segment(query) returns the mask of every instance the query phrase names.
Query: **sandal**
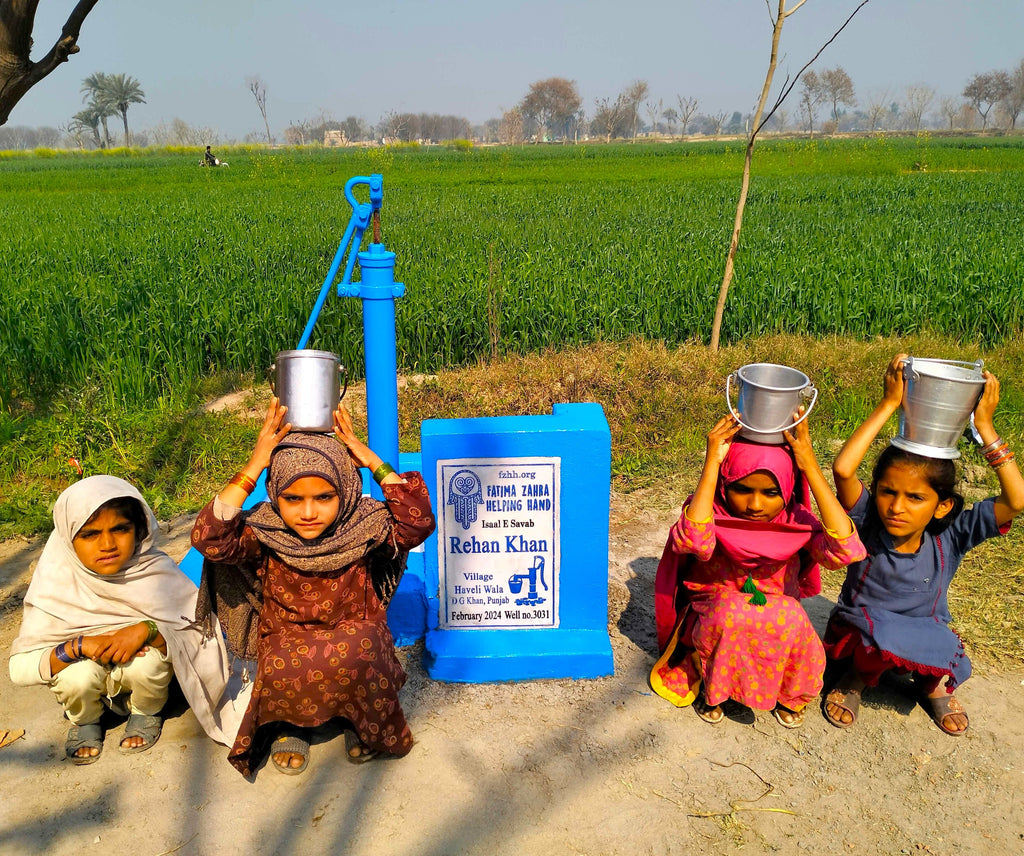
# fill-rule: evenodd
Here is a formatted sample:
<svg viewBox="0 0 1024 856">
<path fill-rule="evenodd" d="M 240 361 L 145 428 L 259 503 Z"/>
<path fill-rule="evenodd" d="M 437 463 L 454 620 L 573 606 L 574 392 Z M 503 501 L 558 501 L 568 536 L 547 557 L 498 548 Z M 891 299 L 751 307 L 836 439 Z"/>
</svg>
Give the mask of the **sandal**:
<svg viewBox="0 0 1024 856">
<path fill-rule="evenodd" d="M 693 703 L 693 707 L 698 716 L 704 721 L 713 724 L 720 723 L 724 717 L 724 712 L 721 706 L 712 706 L 707 702 L 703 692 L 699 692 Z"/>
<path fill-rule="evenodd" d="M 804 723 L 805 709 L 795 711 L 779 703 L 778 702 L 772 712 L 772 716 L 784 727 L 790 729 L 799 728 Z M 788 720 L 783 717 L 783 712 L 791 715 Z"/>
<path fill-rule="evenodd" d="M 969 720 L 962 704 L 954 695 L 945 694 L 940 697 L 934 697 L 925 696 L 922 701 L 922 705 L 939 728 L 948 735 L 958 737 L 963 735 L 969 726 Z M 956 714 L 963 715 L 965 719 L 968 719 L 968 723 L 963 730 L 950 729 L 943 725 L 943 718 Z"/>
<path fill-rule="evenodd" d="M 841 729 L 849 728 L 856 723 L 861 701 L 861 691 L 837 686 L 826 695 L 826 703 L 822 708 L 824 716 L 829 723 Z M 852 716 L 850 723 L 829 714 L 826 704 L 833 704 Z"/>
<path fill-rule="evenodd" d="M 65 745 L 65 756 L 76 765 L 88 765 L 97 761 L 102 753 L 103 745 L 103 732 L 99 722 L 80 725 L 72 725 L 68 732 Z M 76 752 L 81 748 L 95 748 L 100 751 L 95 755 L 77 756 Z"/>
<path fill-rule="evenodd" d="M 286 775 L 296 775 L 304 771 L 308 765 L 310 744 L 298 728 L 287 730 L 273 742 L 271 749 L 271 760 L 278 771 Z M 289 764 L 281 764 L 275 759 L 274 754 L 286 753 L 301 756 L 303 761 L 298 767 L 294 767 Z"/>
<path fill-rule="evenodd" d="M 380 754 L 380 749 L 372 749 L 368 747 L 361 741 L 356 733 L 352 731 L 345 731 L 345 746 L 347 759 L 350 763 L 357 764 L 362 764 L 372 760 Z M 359 755 L 352 755 L 352 750 L 357 748 L 361 751 Z"/>
<path fill-rule="evenodd" d="M 162 717 L 153 715 L 132 714 L 128 717 L 125 732 L 118 750 L 122 754 L 133 754 L 149 750 L 159 739 L 162 728 Z M 124 746 L 122 741 L 132 737 L 141 737 L 144 741 L 141 745 L 132 747 Z"/>
</svg>

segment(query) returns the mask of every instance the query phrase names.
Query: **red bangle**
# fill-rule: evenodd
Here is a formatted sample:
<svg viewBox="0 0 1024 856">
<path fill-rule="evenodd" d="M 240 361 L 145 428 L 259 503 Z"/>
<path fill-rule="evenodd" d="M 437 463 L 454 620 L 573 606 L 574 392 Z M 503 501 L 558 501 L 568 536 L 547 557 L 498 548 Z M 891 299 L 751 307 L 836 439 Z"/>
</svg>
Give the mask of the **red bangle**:
<svg viewBox="0 0 1024 856">
<path fill-rule="evenodd" d="M 986 460 L 990 462 L 993 460 L 997 459 L 1006 453 L 1009 449 L 1008 445 L 1004 441 L 1001 445 L 990 451 L 985 453 Z"/>
<path fill-rule="evenodd" d="M 228 484 L 238 486 L 248 494 L 250 494 L 254 489 L 256 485 L 256 481 L 243 472 L 239 472 L 229 480 Z"/>
</svg>

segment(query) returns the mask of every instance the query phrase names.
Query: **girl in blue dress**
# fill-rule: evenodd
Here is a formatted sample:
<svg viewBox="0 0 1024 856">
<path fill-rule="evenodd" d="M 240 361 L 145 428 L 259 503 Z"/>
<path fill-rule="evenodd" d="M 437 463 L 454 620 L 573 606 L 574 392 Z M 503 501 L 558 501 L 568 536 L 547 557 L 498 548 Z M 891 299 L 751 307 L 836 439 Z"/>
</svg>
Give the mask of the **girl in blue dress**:
<svg viewBox="0 0 1024 856">
<path fill-rule="evenodd" d="M 876 462 L 869 492 L 855 474 L 870 444 L 902 403 L 904 354 L 896 355 L 886 370 L 882 402 L 848 440 L 832 465 L 838 497 L 857 527 L 869 556 L 850 566 L 838 602 L 831 615 L 823 643 L 829 659 L 848 661 L 847 671 L 827 696 L 823 712 L 830 723 L 843 729 L 852 726 L 857 719 L 863 687 L 875 686 L 885 671 L 911 672 L 922 693 L 922 704 L 943 733 L 960 737 L 968 727 L 967 713 L 952 691 L 971 675 L 971 666 L 959 636 L 949 625 L 947 590 L 964 554 L 985 540 L 1007 532 L 1013 519 L 1024 509 L 1024 482 L 1013 455 L 993 426 L 993 415 L 1000 395 L 997 377 L 985 371 L 986 384 L 973 416 L 983 444 L 982 451 L 998 476 L 1001 492 L 964 510 L 964 499 L 955 491 L 956 475 L 953 461 L 920 456 L 889 445 Z"/>
</svg>

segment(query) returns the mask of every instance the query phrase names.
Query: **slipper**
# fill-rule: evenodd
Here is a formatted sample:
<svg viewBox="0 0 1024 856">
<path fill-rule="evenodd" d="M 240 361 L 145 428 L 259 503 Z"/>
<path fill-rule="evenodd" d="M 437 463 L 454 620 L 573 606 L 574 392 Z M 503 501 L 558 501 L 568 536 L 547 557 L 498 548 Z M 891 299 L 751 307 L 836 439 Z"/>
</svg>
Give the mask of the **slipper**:
<svg viewBox="0 0 1024 856">
<path fill-rule="evenodd" d="M 380 750 L 369 748 L 361 741 L 356 733 L 352 731 L 345 731 L 345 746 L 347 759 L 350 763 L 357 764 L 362 764 L 372 760 L 380 754 Z M 352 750 L 356 748 L 360 749 L 360 755 L 353 755 Z"/>
<path fill-rule="evenodd" d="M 298 729 L 289 729 L 274 741 L 271 748 L 271 760 L 278 771 L 286 775 L 296 775 L 304 771 L 308 765 L 310 746 L 309 741 L 303 737 Z M 279 753 L 288 753 L 301 756 L 303 760 L 299 767 L 295 767 L 280 763 L 272 756 Z"/>
<path fill-rule="evenodd" d="M 101 725 L 97 722 L 83 725 L 72 725 L 69 729 L 65 745 L 65 756 L 76 765 L 88 765 L 97 761 L 102 753 L 103 745 L 103 734 Z M 98 755 L 80 757 L 75 754 L 79 748 L 95 748 L 99 750 Z"/>
<path fill-rule="evenodd" d="M 778 703 L 772 711 L 774 718 L 784 727 L 790 729 L 799 728 L 804 723 L 805 709 L 795 711 Z M 788 721 L 782 717 L 782 713 L 788 713 L 791 717 Z"/>
<path fill-rule="evenodd" d="M 163 721 L 161 717 L 141 714 L 131 714 L 127 720 L 126 727 L 122 740 L 132 737 L 142 737 L 144 741 L 140 746 L 128 747 L 119 744 L 119 753 L 124 754 L 133 754 L 149 750 L 153 747 L 160 737 Z"/>
<path fill-rule="evenodd" d="M 861 701 L 861 690 L 845 689 L 838 686 L 830 691 L 826 697 L 826 702 L 838 706 L 843 711 L 850 713 L 852 718 L 848 723 L 829 715 L 826 705 L 822 706 L 823 714 L 829 723 L 841 729 L 849 728 L 856 723 Z"/>
<path fill-rule="evenodd" d="M 953 714 L 960 714 L 967 718 L 966 710 L 961 703 L 954 695 L 946 694 L 936 698 L 925 696 L 922 701 L 922 705 L 939 728 L 948 735 L 958 737 L 963 735 L 969 727 L 969 718 L 968 724 L 963 731 L 948 728 L 943 725 L 943 718 Z"/>
<path fill-rule="evenodd" d="M 708 704 L 704 695 L 701 691 L 695 699 L 693 703 L 693 707 L 698 716 L 704 721 L 713 724 L 720 723 L 724 717 L 724 712 L 720 705 L 714 707 Z"/>
</svg>

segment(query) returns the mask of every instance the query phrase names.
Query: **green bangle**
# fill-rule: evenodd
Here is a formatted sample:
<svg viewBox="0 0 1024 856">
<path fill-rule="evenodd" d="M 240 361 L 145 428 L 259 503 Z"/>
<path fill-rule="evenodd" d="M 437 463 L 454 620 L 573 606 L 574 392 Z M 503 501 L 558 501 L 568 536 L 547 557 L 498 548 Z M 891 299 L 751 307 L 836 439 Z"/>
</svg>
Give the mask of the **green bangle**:
<svg viewBox="0 0 1024 856">
<path fill-rule="evenodd" d="M 147 620 L 144 622 L 148 629 L 148 633 L 145 644 L 151 644 L 160 633 L 158 626 L 153 620 Z"/>
<path fill-rule="evenodd" d="M 394 468 L 387 462 L 383 462 L 373 471 L 372 475 L 373 479 L 379 484 L 381 483 L 383 478 L 390 474 L 395 472 Z"/>
</svg>

